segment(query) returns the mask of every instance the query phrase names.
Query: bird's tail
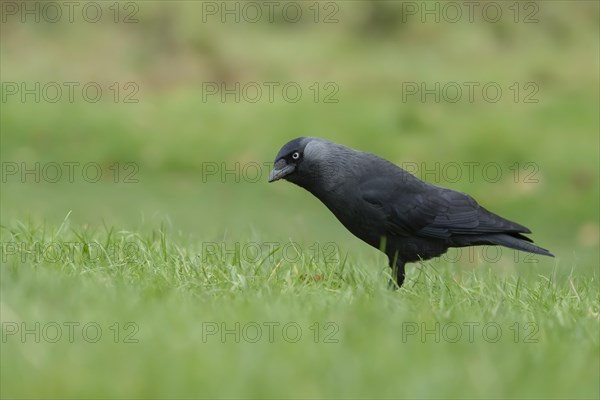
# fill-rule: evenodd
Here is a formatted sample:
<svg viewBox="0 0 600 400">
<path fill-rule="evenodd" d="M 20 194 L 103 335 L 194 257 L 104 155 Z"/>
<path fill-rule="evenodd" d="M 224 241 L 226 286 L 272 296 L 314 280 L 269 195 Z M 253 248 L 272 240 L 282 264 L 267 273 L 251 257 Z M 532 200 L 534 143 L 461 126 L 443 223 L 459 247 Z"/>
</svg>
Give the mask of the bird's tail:
<svg viewBox="0 0 600 400">
<path fill-rule="evenodd" d="M 531 253 L 538 254 L 546 256 L 555 257 L 551 252 L 532 243 L 531 240 L 526 237 L 519 234 L 515 234 L 514 236 L 510 234 L 491 234 L 485 236 L 486 241 L 492 244 L 499 245 L 518 250 L 525 251 Z"/>
</svg>

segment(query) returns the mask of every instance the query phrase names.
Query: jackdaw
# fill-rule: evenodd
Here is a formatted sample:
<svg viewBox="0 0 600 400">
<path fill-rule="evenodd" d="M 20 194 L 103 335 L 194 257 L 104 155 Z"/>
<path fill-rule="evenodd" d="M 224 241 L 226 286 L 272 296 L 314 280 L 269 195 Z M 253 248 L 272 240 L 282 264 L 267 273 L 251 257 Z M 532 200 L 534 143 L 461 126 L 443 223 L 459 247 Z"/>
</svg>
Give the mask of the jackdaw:
<svg viewBox="0 0 600 400">
<path fill-rule="evenodd" d="M 322 202 L 350 232 L 368 244 L 384 252 L 389 257 L 389 264 L 395 274 L 398 287 L 402 286 L 405 275 L 405 263 L 429 259 L 445 253 L 448 248 L 483 245 L 499 245 L 540 255 L 553 256 L 549 251 L 535 245 L 532 240 L 522 234 L 531 233 L 528 228 L 499 216 L 483 208 L 469 195 L 425 182 L 392 163 L 373 154 L 359 151 L 317 137 L 300 137 L 285 144 L 277 154 L 269 182 L 284 179 L 308 190 Z"/>
</svg>

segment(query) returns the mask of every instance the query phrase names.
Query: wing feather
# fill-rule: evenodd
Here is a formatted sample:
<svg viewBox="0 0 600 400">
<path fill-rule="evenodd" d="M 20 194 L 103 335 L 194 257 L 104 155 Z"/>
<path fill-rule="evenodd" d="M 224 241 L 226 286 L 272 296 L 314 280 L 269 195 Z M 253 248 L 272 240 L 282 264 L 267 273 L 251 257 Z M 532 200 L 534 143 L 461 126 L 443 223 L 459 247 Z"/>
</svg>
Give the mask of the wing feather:
<svg viewBox="0 0 600 400">
<path fill-rule="evenodd" d="M 490 212 L 481 206 L 469 195 L 459 192 L 418 181 L 406 181 L 401 185 L 387 185 L 379 180 L 366 182 L 361 188 L 362 199 L 386 212 L 387 229 L 389 234 L 399 236 L 415 236 L 448 239 L 455 235 L 475 235 L 495 233 L 530 233 L 529 229 Z"/>
</svg>

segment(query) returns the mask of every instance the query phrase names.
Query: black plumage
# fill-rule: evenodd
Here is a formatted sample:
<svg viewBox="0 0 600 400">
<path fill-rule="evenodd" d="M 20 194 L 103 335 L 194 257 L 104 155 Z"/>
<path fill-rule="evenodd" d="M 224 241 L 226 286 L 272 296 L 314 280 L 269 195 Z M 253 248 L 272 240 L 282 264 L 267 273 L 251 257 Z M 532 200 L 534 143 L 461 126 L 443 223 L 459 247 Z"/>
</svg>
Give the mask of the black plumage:
<svg viewBox="0 0 600 400">
<path fill-rule="evenodd" d="M 540 255 L 553 256 L 549 251 L 539 247 L 523 234 L 532 233 L 528 228 L 499 216 L 483 208 L 469 195 L 422 181 L 389 161 L 369 153 L 357 151 L 323 139 L 311 137 L 300 137 L 285 144 L 276 157 L 274 167 L 268 182 L 284 179 L 305 188 L 325 204 L 345 227 L 356 236 L 372 246 L 378 248 L 388 256 L 391 268 L 395 271 L 397 285 L 401 286 L 404 280 L 406 263 L 429 259 L 445 253 L 449 248 L 482 245 L 499 245 Z"/>
</svg>

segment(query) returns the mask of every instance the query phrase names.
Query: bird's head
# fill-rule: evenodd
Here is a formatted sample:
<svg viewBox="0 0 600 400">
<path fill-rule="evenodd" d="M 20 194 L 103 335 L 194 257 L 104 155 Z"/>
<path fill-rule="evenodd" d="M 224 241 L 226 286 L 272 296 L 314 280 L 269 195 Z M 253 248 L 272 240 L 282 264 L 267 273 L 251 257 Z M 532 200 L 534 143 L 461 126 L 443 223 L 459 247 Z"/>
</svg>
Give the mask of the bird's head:
<svg viewBox="0 0 600 400">
<path fill-rule="evenodd" d="M 301 175 L 302 175 L 306 160 L 305 153 L 306 148 L 311 138 L 304 137 L 300 137 L 285 144 L 278 153 L 275 159 L 273 169 L 269 176 L 269 182 L 273 182 L 278 180 L 283 179 L 293 182 Z M 309 159 L 307 163 L 311 163 Z"/>
<path fill-rule="evenodd" d="M 344 146 L 316 137 L 300 137 L 285 144 L 276 156 L 273 169 L 269 176 L 269 183 L 282 179 L 289 181 L 310 191 L 318 197 L 320 192 L 329 190 L 345 181 L 344 177 L 352 176 L 354 167 L 359 163 L 354 163 L 357 152 Z"/>
<path fill-rule="evenodd" d="M 324 184 L 323 180 L 325 176 L 330 175 L 332 169 L 336 163 L 338 152 L 336 147 L 343 147 L 336 144 L 317 137 L 300 137 L 290 141 L 283 146 L 275 158 L 273 169 L 269 176 L 269 182 L 273 182 L 278 180 L 283 179 L 309 189 L 315 184 L 320 185 Z"/>
</svg>

